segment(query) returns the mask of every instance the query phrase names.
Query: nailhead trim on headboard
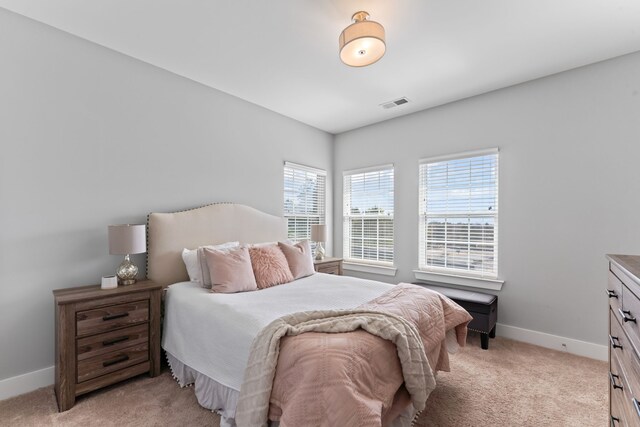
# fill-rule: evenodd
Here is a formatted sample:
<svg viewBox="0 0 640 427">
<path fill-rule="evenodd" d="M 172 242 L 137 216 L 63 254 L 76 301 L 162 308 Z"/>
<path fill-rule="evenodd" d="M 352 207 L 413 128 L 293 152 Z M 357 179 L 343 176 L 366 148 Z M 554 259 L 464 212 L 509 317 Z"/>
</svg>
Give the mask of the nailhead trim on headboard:
<svg viewBox="0 0 640 427">
<path fill-rule="evenodd" d="M 146 230 L 146 235 L 147 255 L 145 265 L 145 276 L 148 277 L 149 261 L 148 251 L 150 246 L 149 245 L 149 235 L 150 237 L 149 228 L 149 221 L 150 215 L 155 212 L 152 212 L 147 215 Z M 233 204 L 233 202 L 215 202 L 195 207 L 172 212 L 166 212 L 170 214 L 175 213 L 187 212 L 195 210 L 214 205 L 227 204 Z"/>
</svg>

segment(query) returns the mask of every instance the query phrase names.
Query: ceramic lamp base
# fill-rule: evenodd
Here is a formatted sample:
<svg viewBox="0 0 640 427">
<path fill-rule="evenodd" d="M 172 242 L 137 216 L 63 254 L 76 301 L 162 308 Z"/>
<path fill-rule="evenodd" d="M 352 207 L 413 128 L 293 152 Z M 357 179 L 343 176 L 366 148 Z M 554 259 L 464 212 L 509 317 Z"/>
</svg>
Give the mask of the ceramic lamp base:
<svg viewBox="0 0 640 427">
<path fill-rule="evenodd" d="M 322 242 L 317 242 L 316 245 L 316 254 L 315 259 L 318 260 L 323 260 L 325 256 L 325 250 L 324 250 Z"/>
</svg>

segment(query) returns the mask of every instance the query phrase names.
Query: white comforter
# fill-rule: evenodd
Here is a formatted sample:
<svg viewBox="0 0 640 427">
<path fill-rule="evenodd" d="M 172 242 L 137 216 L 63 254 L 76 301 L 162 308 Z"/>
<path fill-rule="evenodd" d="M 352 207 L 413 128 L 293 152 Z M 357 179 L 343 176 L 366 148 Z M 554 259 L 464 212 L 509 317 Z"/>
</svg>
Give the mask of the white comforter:
<svg viewBox="0 0 640 427">
<path fill-rule="evenodd" d="M 379 296 L 394 285 L 344 276 L 337 276 L 318 273 L 311 276 L 286 284 L 258 291 L 232 294 L 218 294 L 202 288 L 196 283 L 184 282 L 171 285 L 166 294 L 163 348 L 183 363 L 223 385 L 239 392 L 252 342 L 261 330 L 274 320 L 292 313 L 315 310 L 348 309 L 354 308 Z"/>
</svg>

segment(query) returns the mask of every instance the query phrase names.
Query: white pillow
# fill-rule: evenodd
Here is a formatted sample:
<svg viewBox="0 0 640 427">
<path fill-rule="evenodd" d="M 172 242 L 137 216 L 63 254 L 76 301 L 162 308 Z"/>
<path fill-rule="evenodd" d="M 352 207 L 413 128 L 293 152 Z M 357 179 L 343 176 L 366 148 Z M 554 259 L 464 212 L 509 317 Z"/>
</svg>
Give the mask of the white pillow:
<svg viewBox="0 0 640 427">
<path fill-rule="evenodd" d="M 239 242 L 228 242 L 218 245 L 213 245 L 203 246 L 192 250 L 184 248 L 182 254 L 182 258 L 188 273 L 190 280 L 197 283 L 206 288 L 211 288 L 210 272 L 203 254 L 203 248 L 207 248 L 222 251 L 233 249 L 240 246 Z"/>
</svg>

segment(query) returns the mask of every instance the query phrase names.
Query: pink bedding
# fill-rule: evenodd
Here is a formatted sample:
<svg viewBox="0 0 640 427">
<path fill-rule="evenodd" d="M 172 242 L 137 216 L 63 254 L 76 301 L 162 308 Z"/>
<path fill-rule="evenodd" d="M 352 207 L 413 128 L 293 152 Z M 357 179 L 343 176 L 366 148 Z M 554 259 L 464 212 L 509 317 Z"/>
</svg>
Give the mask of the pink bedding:
<svg viewBox="0 0 640 427">
<path fill-rule="evenodd" d="M 324 333 L 312 332 L 283 337 L 280 341 L 280 351 L 270 399 L 269 419 L 280 421 L 281 427 L 292 426 L 334 426 L 338 425 L 361 426 L 389 425 L 410 403 L 410 397 L 403 385 L 403 374 L 395 346 L 392 342 L 360 330 L 344 333 Z M 432 370 L 449 370 L 449 361 L 445 336 L 448 331 L 454 331 L 459 346 L 464 346 L 467 332 L 466 324 L 472 319 L 466 311 L 452 301 L 436 292 L 412 284 L 400 284 L 381 296 L 357 308 L 388 313 L 402 317 L 412 323 L 418 331 Z"/>
</svg>

